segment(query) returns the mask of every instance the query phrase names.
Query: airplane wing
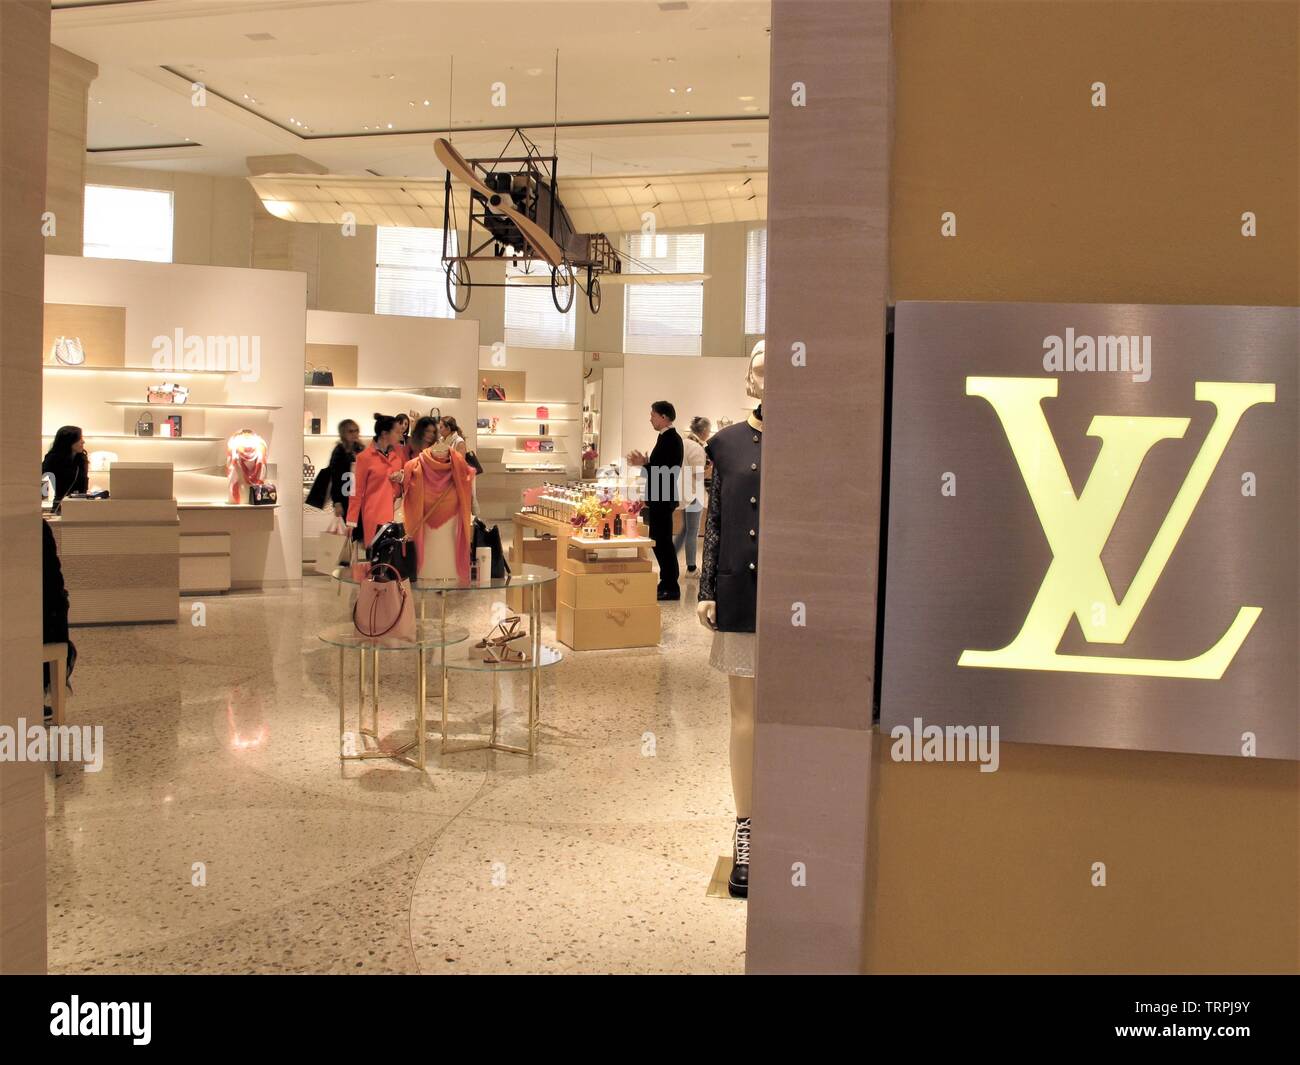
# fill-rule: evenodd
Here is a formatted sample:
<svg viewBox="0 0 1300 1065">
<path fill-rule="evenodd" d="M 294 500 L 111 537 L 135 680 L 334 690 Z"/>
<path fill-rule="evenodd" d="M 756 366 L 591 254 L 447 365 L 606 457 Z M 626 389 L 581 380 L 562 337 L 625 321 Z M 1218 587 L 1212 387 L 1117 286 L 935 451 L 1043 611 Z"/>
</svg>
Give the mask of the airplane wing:
<svg viewBox="0 0 1300 1065">
<path fill-rule="evenodd" d="M 644 212 L 653 212 L 657 229 L 738 221 L 766 220 L 767 171 L 728 172 L 661 176 L 561 178 L 558 183 L 559 198 L 578 233 L 636 232 L 642 229 Z M 247 178 L 268 211 L 277 217 L 296 222 L 343 224 L 350 217 L 356 224 L 440 228 L 443 223 L 444 179 L 302 174 L 266 174 Z M 468 186 L 453 180 L 456 214 L 461 219 L 468 217 Z"/>
</svg>

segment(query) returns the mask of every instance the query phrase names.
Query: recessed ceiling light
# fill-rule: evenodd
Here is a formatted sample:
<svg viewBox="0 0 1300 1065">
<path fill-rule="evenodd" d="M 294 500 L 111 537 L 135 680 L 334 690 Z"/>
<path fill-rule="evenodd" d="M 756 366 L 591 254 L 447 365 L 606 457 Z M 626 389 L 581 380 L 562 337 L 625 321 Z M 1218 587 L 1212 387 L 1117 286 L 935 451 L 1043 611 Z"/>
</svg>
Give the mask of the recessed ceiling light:
<svg viewBox="0 0 1300 1065">
<path fill-rule="evenodd" d="M 754 105 L 750 105 L 743 108 L 744 112 L 756 112 L 760 109 Z"/>
<path fill-rule="evenodd" d="M 415 101 L 408 101 L 408 106 L 412 108 L 416 106 Z"/>
<path fill-rule="evenodd" d="M 250 96 L 246 93 L 243 94 L 243 99 L 248 100 Z"/>
<path fill-rule="evenodd" d="M 369 128 L 369 126 L 367 125 L 363 125 L 363 130 L 368 130 Z"/>
<path fill-rule="evenodd" d="M 667 57 L 667 62 L 670 63 L 675 63 L 677 58 L 669 56 L 671 57 Z"/>
<path fill-rule="evenodd" d="M 424 100 L 423 101 L 423 106 L 430 106 L 430 100 L 426 99 Z"/>
<path fill-rule="evenodd" d="M 743 95 L 738 97 L 739 100 L 743 102 L 751 102 L 756 98 L 752 95 Z"/>
<path fill-rule="evenodd" d="M 686 93 L 692 93 L 693 91 L 693 87 L 689 86 L 685 89 Z"/>
<path fill-rule="evenodd" d="M 669 90 L 670 94 L 676 94 L 676 90 L 677 91 L 675 87 L 670 87 Z"/>
<path fill-rule="evenodd" d="M 272 34 L 265 32 L 258 32 L 245 34 L 243 35 L 251 41 L 269 41 L 277 39 Z"/>
<path fill-rule="evenodd" d="M 392 129 L 393 128 L 393 124 L 392 123 L 388 123 L 387 126 L 388 129 Z"/>
</svg>

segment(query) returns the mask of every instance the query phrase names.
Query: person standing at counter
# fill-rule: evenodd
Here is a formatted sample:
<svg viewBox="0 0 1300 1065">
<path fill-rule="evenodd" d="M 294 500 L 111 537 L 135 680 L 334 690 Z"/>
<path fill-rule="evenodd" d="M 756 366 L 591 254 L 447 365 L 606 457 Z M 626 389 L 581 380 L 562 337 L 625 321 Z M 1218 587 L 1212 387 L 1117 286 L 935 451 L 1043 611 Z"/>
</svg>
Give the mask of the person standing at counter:
<svg viewBox="0 0 1300 1065">
<path fill-rule="evenodd" d="M 348 505 L 347 523 L 355 529 L 354 537 L 368 547 L 381 525 L 401 520 L 399 513 L 403 474 L 403 452 L 397 445 L 396 419 L 392 416 L 375 414 L 374 440 L 356 459 L 353 489 Z"/>
<path fill-rule="evenodd" d="M 54 502 L 56 506 L 68 493 L 89 491 L 89 462 L 81 429 L 76 426 L 63 426 L 58 429 L 51 446 L 42 460 L 42 474 L 51 474 L 54 482 Z"/>
<path fill-rule="evenodd" d="M 651 404 L 650 424 L 659 436 L 649 456 L 638 450 L 628 454 L 628 464 L 641 467 L 647 477 L 645 513 L 649 534 L 654 542 L 653 550 L 659 565 L 659 581 L 657 600 L 680 600 L 679 566 L 673 540 L 673 513 L 679 502 L 681 469 L 684 457 L 683 440 L 673 425 L 676 415 L 672 402 L 660 400 Z"/>
</svg>

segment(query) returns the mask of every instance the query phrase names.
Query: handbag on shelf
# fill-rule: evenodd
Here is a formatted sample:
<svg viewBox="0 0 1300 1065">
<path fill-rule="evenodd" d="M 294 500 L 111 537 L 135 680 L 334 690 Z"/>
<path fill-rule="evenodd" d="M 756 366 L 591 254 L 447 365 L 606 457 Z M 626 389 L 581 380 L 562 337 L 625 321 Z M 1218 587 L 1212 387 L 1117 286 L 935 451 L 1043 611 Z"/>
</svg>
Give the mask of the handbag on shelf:
<svg viewBox="0 0 1300 1065">
<path fill-rule="evenodd" d="M 524 451 L 530 453 L 536 453 L 541 451 L 541 441 L 533 439 L 524 440 Z"/>
<path fill-rule="evenodd" d="M 430 408 L 428 416 L 433 418 L 436 420 L 441 420 L 441 415 L 440 408 L 435 406 Z"/>
<path fill-rule="evenodd" d="M 331 370 L 327 367 L 314 367 L 310 370 L 308 384 L 313 387 L 332 387 L 334 384 L 334 378 Z"/>
<path fill-rule="evenodd" d="M 316 475 L 316 470 L 309 456 L 304 453 L 303 460 L 303 482 L 305 485 L 313 483 Z"/>
<path fill-rule="evenodd" d="M 278 502 L 276 486 L 272 483 L 249 485 L 249 501 L 251 505 L 274 505 Z"/>
<path fill-rule="evenodd" d="M 499 385 L 486 385 L 484 399 L 490 401 L 505 401 L 507 397 L 504 387 Z"/>
<path fill-rule="evenodd" d="M 404 525 L 398 522 L 393 522 L 381 526 L 370 546 L 369 555 L 372 571 L 376 565 L 388 566 L 395 570 L 403 579 L 412 580 L 416 577 L 418 569 L 418 559 L 415 542 L 406 536 Z"/>
<path fill-rule="evenodd" d="M 182 436 L 182 416 L 178 415 L 167 415 L 159 425 L 159 435 L 164 437 L 179 438 Z"/>
<path fill-rule="evenodd" d="M 408 583 L 391 565 L 376 563 L 358 587 L 357 600 L 353 608 L 354 626 L 361 635 L 368 638 L 386 638 L 392 640 L 414 641 L 416 634 L 414 600 Z"/>
<path fill-rule="evenodd" d="M 470 549 L 470 560 L 476 558 L 477 549 L 488 548 L 491 554 L 491 569 L 490 576 L 494 579 L 506 578 L 511 572 L 504 553 L 499 528 L 495 525 L 489 529 L 480 519 L 475 518 L 473 522 Z"/>
<path fill-rule="evenodd" d="M 148 386 L 146 392 L 146 400 L 148 404 L 182 405 L 187 402 L 189 394 L 188 387 L 181 385 L 168 383 L 156 386 Z"/>
<path fill-rule="evenodd" d="M 152 414 L 149 410 L 142 412 L 135 426 L 135 435 L 140 436 L 150 437 L 154 435 L 154 426 Z"/>
<path fill-rule="evenodd" d="M 536 417 L 540 420 L 545 420 L 549 418 L 549 409 L 545 406 L 538 406 L 536 409 Z"/>
<path fill-rule="evenodd" d="M 465 457 L 467 464 L 474 470 L 476 474 L 482 474 L 484 470 L 481 462 L 474 451 L 467 451 Z"/>
<path fill-rule="evenodd" d="M 539 452 L 544 453 L 554 453 L 555 449 L 554 441 L 544 440 L 539 442 Z"/>
<path fill-rule="evenodd" d="M 51 347 L 51 361 L 56 364 L 68 366 L 79 366 L 85 364 L 85 354 L 81 339 L 74 337 L 70 338 L 58 336 Z"/>
</svg>

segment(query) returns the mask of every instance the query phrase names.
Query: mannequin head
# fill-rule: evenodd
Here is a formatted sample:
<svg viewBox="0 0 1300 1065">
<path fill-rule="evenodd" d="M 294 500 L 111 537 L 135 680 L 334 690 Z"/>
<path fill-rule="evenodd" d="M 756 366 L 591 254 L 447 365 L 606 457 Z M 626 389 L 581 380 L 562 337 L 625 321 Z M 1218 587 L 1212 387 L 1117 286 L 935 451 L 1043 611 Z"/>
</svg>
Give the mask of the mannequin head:
<svg viewBox="0 0 1300 1065">
<path fill-rule="evenodd" d="M 751 351 L 750 362 L 746 383 L 746 394 L 751 397 L 757 399 L 761 402 L 764 392 L 764 340 L 759 340 Z"/>
</svg>

